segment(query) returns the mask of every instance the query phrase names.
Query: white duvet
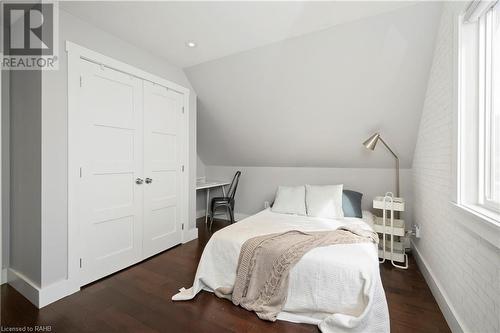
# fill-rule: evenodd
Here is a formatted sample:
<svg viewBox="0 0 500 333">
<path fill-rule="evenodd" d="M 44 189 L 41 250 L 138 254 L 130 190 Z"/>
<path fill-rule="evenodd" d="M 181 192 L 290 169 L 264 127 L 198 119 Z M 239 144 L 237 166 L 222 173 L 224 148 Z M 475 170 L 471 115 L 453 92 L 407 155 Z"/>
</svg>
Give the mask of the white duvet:
<svg viewBox="0 0 500 333">
<path fill-rule="evenodd" d="M 376 245 L 372 243 L 334 245 L 313 249 L 305 255 L 290 272 L 288 296 L 282 312 L 278 315 L 278 319 L 294 322 L 316 324 L 322 332 L 390 332 L 388 308 L 380 277 Z M 256 236 L 293 230 L 314 231 L 335 229 L 342 225 L 355 224 L 366 229 L 371 229 L 372 215 L 368 212 L 363 212 L 363 219 L 345 218 L 336 220 L 303 216 L 274 213 L 268 209 L 256 214 L 214 233 L 204 249 L 192 287 L 188 289 L 182 288 L 179 293 L 173 296 L 173 300 L 192 300 L 200 290 L 212 291 L 220 287 L 232 287 L 234 283 L 239 255 L 242 244 L 248 239 Z"/>
</svg>

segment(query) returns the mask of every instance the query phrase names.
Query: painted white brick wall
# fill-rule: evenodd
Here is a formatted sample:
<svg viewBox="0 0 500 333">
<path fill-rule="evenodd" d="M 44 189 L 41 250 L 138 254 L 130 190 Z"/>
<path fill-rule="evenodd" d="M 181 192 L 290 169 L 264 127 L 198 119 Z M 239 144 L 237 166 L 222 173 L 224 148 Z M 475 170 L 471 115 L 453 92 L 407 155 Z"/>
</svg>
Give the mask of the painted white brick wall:
<svg viewBox="0 0 500 333">
<path fill-rule="evenodd" d="M 421 226 L 421 237 L 414 244 L 440 288 L 441 292 L 448 300 L 448 306 L 452 307 L 465 332 L 500 332 L 500 250 L 463 226 L 458 220 L 467 223 L 468 217 L 450 204 L 454 190 L 453 167 L 456 162 L 453 157 L 453 101 L 454 17 L 464 4 L 456 3 L 446 3 L 444 7 L 437 39 L 433 62 L 413 162 L 414 210 L 414 221 Z"/>
</svg>

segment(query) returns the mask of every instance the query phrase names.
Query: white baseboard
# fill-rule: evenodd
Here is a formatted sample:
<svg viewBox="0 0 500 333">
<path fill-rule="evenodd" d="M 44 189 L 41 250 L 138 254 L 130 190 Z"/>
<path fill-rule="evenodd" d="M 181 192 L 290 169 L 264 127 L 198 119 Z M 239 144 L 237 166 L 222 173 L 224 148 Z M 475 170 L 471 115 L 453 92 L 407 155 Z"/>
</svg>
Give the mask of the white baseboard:
<svg viewBox="0 0 500 333">
<path fill-rule="evenodd" d="M 39 308 L 39 292 L 40 288 L 33 282 L 28 278 L 22 274 L 11 268 L 8 268 L 8 277 L 9 285 L 11 286 L 38 308 Z"/>
<path fill-rule="evenodd" d="M 69 280 L 61 280 L 39 290 L 39 303 L 38 307 L 41 308 L 63 298 L 79 291 L 80 291 L 80 287 L 76 285 Z"/>
<path fill-rule="evenodd" d="M 41 308 L 47 305 L 72 294 L 80 290 L 80 288 L 72 283 L 68 280 L 62 280 L 43 288 L 41 288 L 24 275 L 9 267 L 8 272 L 8 278 L 9 284 L 38 308 Z"/>
<path fill-rule="evenodd" d="M 1 271 L 0 276 L 0 285 L 8 282 L 7 273 L 8 268 L 7 270 L 7 268 L 3 268 Z"/>
<path fill-rule="evenodd" d="M 193 228 L 185 231 L 183 235 L 183 244 L 196 239 L 198 238 L 198 230 L 197 228 Z"/>
<path fill-rule="evenodd" d="M 418 266 L 439 306 L 452 332 L 455 333 L 472 332 L 465 325 L 449 300 L 448 296 L 435 276 L 426 261 L 421 254 L 412 239 L 411 243 L 414 256 Z"/>
</svg>

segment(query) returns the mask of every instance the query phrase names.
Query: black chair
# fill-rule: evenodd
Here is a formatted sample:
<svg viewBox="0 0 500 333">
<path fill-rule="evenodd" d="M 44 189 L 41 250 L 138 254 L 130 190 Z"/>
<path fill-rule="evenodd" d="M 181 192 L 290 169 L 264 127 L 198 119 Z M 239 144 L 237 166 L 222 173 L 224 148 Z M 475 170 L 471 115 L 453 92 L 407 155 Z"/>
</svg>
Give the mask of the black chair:
<svg viewBox="0 0 500 333">
<path fill-rule="evenodd" d="M 234 223 L 234 207 L 235 201 L 234 199 L 239 180 L 242 171 L 237 171 L 234 176 L 228 191 L 227 196 L 223 197 L 214 197 L 211 202 L 210 221 L 210 231 L 212 227 L 214 215 L 216 210 L 220 208 L 224 208 L 228 210 L 231 223 Z"/>
</svg>

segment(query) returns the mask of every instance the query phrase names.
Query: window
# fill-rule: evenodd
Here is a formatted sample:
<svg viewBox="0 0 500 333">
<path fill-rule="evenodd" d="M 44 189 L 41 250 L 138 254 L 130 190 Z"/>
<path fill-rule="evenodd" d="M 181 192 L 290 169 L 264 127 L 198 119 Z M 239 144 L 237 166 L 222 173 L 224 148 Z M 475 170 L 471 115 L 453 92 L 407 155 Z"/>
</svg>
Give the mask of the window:
<svg viewBox="0 0 500 333">
<path fill-rule="evenodd" d="M 500 5 L 498 4 L 488 11 L 484 18 L 485 31 L 484 35 L 486 52 L 485 61 L 485 108 L 484 131 L 485 135 L 484 154 L 485 165 L 484 188 L 484 198 L 482 203 L 500 212 Z"/>
<path fill-rule="evenodd" d="M 458 106 L 459 110 L 458 129 L 458 203 L 496 220 L 500 222 L 500 3 L 487 1 L 475 1 L 469 7 L 461 19 L 459 31 Z"/>
</svg>

